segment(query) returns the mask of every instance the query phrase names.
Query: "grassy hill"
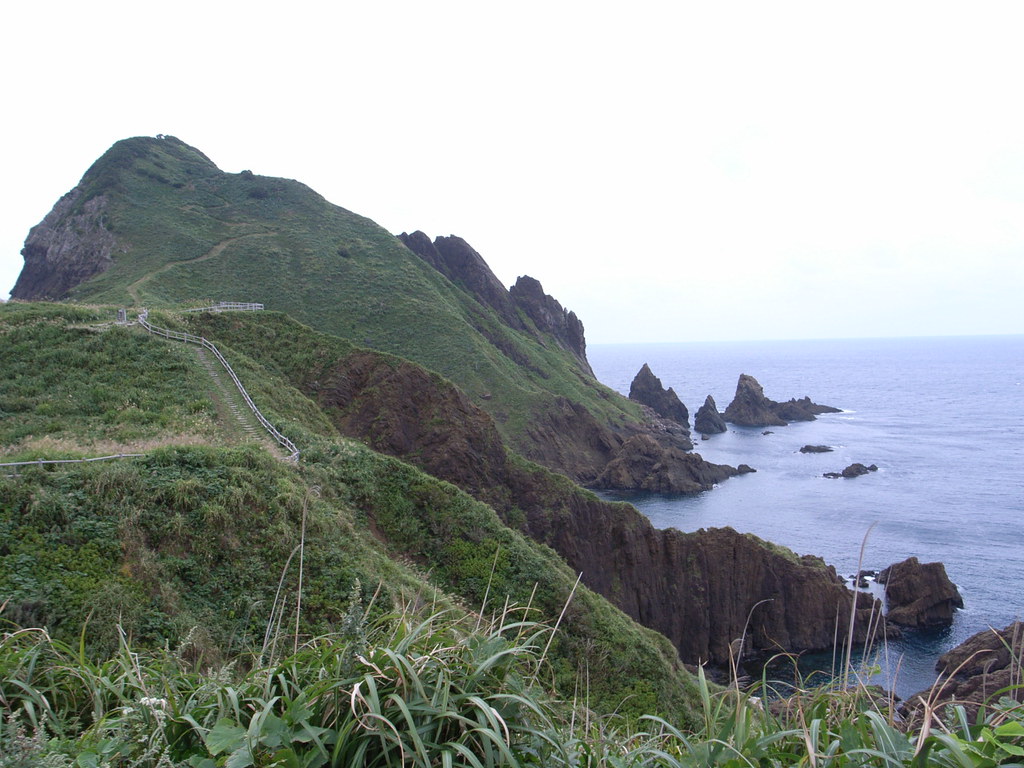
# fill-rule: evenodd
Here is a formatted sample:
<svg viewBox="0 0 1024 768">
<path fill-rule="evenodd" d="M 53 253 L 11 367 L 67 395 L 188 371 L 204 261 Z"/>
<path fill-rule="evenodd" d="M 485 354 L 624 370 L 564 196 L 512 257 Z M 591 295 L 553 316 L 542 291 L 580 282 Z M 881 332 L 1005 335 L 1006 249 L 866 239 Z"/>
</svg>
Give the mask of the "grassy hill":
<svg viewBox="0 0 1024 768">
<path fill-rule="evenodd" d="M 91 654 L 109 653 L 118 646 L 120 627 L 140 646 L 174 645 L 187 636 L 195 654 L 211 664 L 263 645 L 265 633 L 289 627 L 299 612 L 299 639 L 336 631 L 356 605 L 370 608 L 369 619 L 402 610 L 427 611 L 446 606 L 472 621 L 472 611 L 499 612 L 508 604 L 531 606 L 531 615 L 554 624 L 574 589 L 576 577 L 553 551 L 506 527 L 490 507 L 409 465 L 339 436 L 319 408 L 272 370 L 226 346 L 225 352 L 268 418 L 304 448 L 300 465 L 283 462 L 262 443 L 239 431 L 233 415 L 216 407 L 221 395 L 194 347 L 146 335 L 141 329 L 100 325 L 112 308 L 14 303 L 0 307 L 0 334 L 8 351 L 0 362 L 0 462 L 130 453 L 144 456 L 105 462 L 0 468 L 0 600 L 5 618 L 26 626 L 47 626 L 52 636 L 71 643 L 82 633 Z M 688 722 L 696 702 L 694 684 L 667 639 L 637 625 L 603 599 L 579 585 L 551 648 L 549 673 L 556 688 L 571 697 L 585 674 L 591 705 L 599 711 L 664 712 Z M 298 607 L 298 544 L 302 543 L 301 611 Z M 599 668 L 588 668 L 591 657 L 605 659 Z M 288 604 L 277 614 L 279 590 Z"/>
<path fill-rule="evenodd" d="M 526 428 L 559 408 L 559 397 L 582 405 L 598 422 L 614 428 L 639 417 L 636 406 L 595 381 L 563 347 L 543 334 L 516 330 L 370 220 L 334 205 L 297 181 L 221 171 L 199 151 L 172 137 L 159 139 L 140 137 L 118 142 L 87 171 L 55 227 L 91 228 L 116 241 L 103 271 L 72 287 L 65 297 L 80 301 L 152 308 L 177 306 L 211 299 L 259 301 L 317 329 L 412 360 L 449 378 L 495 418 L 506 440 L 528 455 L 537 453 Z M 21 280 L 13 293 L 15 298 L 42 298 Z M 532 327 L 530 319 L 522 315 L 521 325 Z"/>
</svg>

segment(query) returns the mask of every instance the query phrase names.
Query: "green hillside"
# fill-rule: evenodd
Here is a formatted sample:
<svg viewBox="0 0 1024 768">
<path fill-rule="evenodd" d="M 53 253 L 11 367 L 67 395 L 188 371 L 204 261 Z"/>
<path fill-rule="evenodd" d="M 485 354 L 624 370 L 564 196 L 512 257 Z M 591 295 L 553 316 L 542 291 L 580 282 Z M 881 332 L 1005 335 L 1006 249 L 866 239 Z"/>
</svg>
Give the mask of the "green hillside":
<svg viewBox="0 0 1024 768">
<path fill-rule="evenodd" d="M 72 215 L 86 211 L 89 200 L 103 200 L 95 219 L 118 240 L 109 269 L 71 290 L 70 299 L 130 306 L 168 307 L 214 299 L 259 301 L 315 328 L 413 360 L 450 378 L 495 418 L 506 439 L 530 454 L 527 424 L 557 407 L 558 396 L 584 405 L 601 424 L 614 425 L 637 418 L 637 408 L 584 373 L 576 359 L 553 340 L 512 329 L 493 312 L 411 252 L 399 240 L 369 220 L 336 206 L 297 181 L 221 172 L 207 157 L 173 137 L 127 139 L 116 144 L 84 175 Z"/>
<path fill-rule="evenodd" d="M 108 653 L 117 648 L 119 626 L 140 646 L 174 645 L 187 636 L 201 658 L 222 663 L 241 650 L 259 649 L 275 615 L 278 588 L 286 600 L 284 626 L 291 626 L 299 597 L 297 545 L 304 544 L 299 639 L 337 631 L 356 605 L 370 608 L 370 619 L 399 611 L 452 607 L 468 618 L 474 608 L 500 612 L 506 604 L 530 606 L 534 617 L 554 624 L 574 589 L 575 576 L 551 550 L 504 526 L 492 509 L 411 466 L 338 436 L 315 404 L 272 371 L 228 347 L 222 348 L 268 418 L 303 447 L 301 464 L 290 463 L 237 430 L 234 418 L 217 407 L 220 394 L 195 347 L 150 336 L 139 328 L 97 327 L 111 308 L 10 304 L 0 307 L 0 334 L 9 353 L 0 358 L 0 462 L 140 452 L 142 457 L 83 464 L 0 467 L 0 601 L 5 619 L 27 626 L 46 626 L 54 637 L 73 643 L 82 631 L 91 653 Z M 665 712 L 688 722 L 695 704 L 695 686 L 666 639 L 635 624 L 603 599 L 579 585 L 551 649 L 549 673 L 556 688 L 570 697 L 586 673 L 591 704 L 598 711 Z M 605 659 L 599 668 L 588 668 L 591 657 Z"/>
</svg>

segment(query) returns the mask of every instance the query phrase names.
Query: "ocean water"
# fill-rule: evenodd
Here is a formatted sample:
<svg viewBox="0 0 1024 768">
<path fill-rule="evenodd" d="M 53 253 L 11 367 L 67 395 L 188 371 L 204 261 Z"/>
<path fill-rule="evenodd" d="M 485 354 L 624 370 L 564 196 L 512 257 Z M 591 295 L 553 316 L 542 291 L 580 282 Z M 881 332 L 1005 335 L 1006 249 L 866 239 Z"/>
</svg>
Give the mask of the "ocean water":
<svg viewBox="0 0 1024 768">
<path fill-rule="evenodd" d="M 735 427 L 704 441 L 694 433 L 695 450 L 711 462 L 751 465 L 758 472 L 728 480 L 712 490 L 692 497 L 618 493 L 611 497 L 631 502 L 659 528 L 674 527 L 684 531 L 727 526 L 782 544 L 801 554 L 821 555 L 843 575 L 854 574 L 865 536 L 863 568 L 876 570 L 915 555 L 923 562 L 942 561 L 966 602 L 948 631 L 907 633 L 905 639 L 891 642 L 874 660 L 883 670 L 874 680 L 905 697 L 932 684 L 937 657 L 976 632 L 1008 624 L 1024 615 L 1024 336 L 617 345 L 589 345 L 587 355 L 599 380 L 625 395 L 641 364 L 647 362 L 666 388 L 673 388 L 693 415 L 710 393 L 721 411 L 731 402 L 740 373 L 755 376 L 770 399 L 781 401 L 803 396 L 844 410 L 812 421 L 762 429 Z M 879 471 L 855 479 L 826 479 L 823 472 L 840 471 L 853 462 L 878 465 Z M 833 453 L 800 454 L 799 447 L 809 444 L 833 446 Z"/>
</svg>

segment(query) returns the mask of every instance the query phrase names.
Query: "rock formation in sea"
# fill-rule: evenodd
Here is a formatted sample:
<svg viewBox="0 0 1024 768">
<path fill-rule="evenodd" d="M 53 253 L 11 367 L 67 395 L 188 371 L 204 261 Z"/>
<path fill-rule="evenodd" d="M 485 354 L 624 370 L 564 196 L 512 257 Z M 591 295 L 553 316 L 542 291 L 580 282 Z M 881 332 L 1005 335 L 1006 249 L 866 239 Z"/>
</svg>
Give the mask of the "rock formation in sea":
<svg viewBox="0 0 1024 768">
<path fill-rule="evenodd" d="M 986 629 L 970 637 L 966 641 L 940 657 L 936 665 L 938 680 L 931 688 L 908 697 L 899 709 L 906 721 L 919 728 L 927 711 L 941 722 L 955 715 L 954 706 L 964 706 L 970 722 L 975 722 L 979 707 L 986 703 L 998 704 L 999 694 L 1024 703 L 1024 690 L 1021 686 L 1021 665 L 1024 658 L 1024 623 L 1017 621 L 1001 630 Z"/>
<path fill-rule="evenodd" d="M 833 451 L 833 447 L 822 445 L 805 445 L 799 449 L 800 452 L 805 454 L 810 453 L 824 453 Z"/>
<path fill-rule="evenodd" d="M 824 477 L 832 479 L 845 478 L 855 478 L 878 470 L 877 465 L 873 464 L 866 466 L 858 461 L 844 468 L 841 472 L 829 472 L 823 473 Z"/>
<path fill-rule="evenodd" d="M 807 397 L 781 402 L 773 401 L 765 396 L 762 387 L 753 376 L 741 374 L 738 381 L 735 396 L 724 412 L 724 420 L 737 425 L 754 427 L 777 426 L 784 426 L 793 421 L 808 421 L 823 413 L 840 412 L 841 409 L 814 403 Z"/>
<path fill-rule="evenodd" d="M 727 430 L 726 423 L 717 409 L 717 406 L 712 396 L 708 395 L 704 403 L 698 410 L 695 415 L 694 422 L 694 430 L 705 435 L 722 433 Z"/>
<path fill-rule="evenodd" d="M 629 394 L 630 399 L 652 408 L 659 416 L 676 422 L 689 428 L 689 414 L 687 409 L 678 397 L 673 388 L 664 389 L 661 381 L 651 370 L 645 362 L 631 383 Z"/>
<path fill-rule="evenodd" d="M 963 600 L 955 584 L 948 577 L 942 562 L 920 563 L 917 557 L 911 557 L 906 560 L 883 569 L 878 575 L 877 582 L 884 585 L 888 610 L 886 617 L 889 623 L 910 627 L 927 627 L 948 626 L 952 623 L 955 610 L 963 607 Z"/>
<path fill-rule="evenodd" d="M 613 457 L 597 480 L 596 486 L 604 489 L 621 490 L 640 490 L 659 493 L 694 493 L 709 489 L 716 483 L 742 472 L 726 465 L 719 465 L 704 461 L 701 457 L 661 443 L 649 434 L 638 434 L 625 442 Z"/>
</svg>

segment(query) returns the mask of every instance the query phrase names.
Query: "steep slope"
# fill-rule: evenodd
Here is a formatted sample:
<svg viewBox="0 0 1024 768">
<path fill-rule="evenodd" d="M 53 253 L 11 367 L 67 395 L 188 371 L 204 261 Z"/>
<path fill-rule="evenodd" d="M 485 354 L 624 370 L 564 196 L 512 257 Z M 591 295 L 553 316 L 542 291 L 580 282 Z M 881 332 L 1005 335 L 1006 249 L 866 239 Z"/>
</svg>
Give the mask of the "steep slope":
<svg viewBox="0 0 1024 768">
<path fill-rule="evenodd" d="M 30 234 L 23 252 L 26 266 L 11 295 L 18 299 L 68 298 L 154 308 L 217 299 L 260 301 L 313 327 L 375 349 L 400 355 L 448 377 L 493 418 L 505 440 L 523 455 L 585 483 L 594 483 L 637 431 L 647 431 L 663 442 L 673 440 L 650 425 L 641 409 L 595 380 L 586 361 L 582 322 L 524 276 L 510 292 L 499 284 L 478 254 L 457 238 L 441 238 L 416 253 L 371 221 L 332 204 L 302 184 L 290 180 L 221 172 L 204 154 L 172 137 L 139 137 L 118 142 L 89 169 L 81 181 Z"/>
<path fill-rule="evenodd" d="M 279 582 L 288 605 L 284 633 L 294 632 L 300 561 L 304 570 L 299 636 L 344 630 L 355 608 L 382 619 L 395 610 L 427 611 L 446 608 L 474 620 L 465 606 L 499 611 L 506 601 L 533 606 L 535 617 L 554 623 L 574 587 L 576 576 L 550 549 L 505 526 L 491 508 L 411 466 L 338 436 L 317 406 L 272 371 L 230 349 L 230 360 L 268 417 L 303 444 L 302 464 L 282 462 L 257 445 L 223 447 L 227 427 L 206 399 L 214 384 L 191 348 L 124 328 L 99 329 L 93 324 L 113 310 L 9 304 L 0 308 L 0 333 L 17 354 L 0 357 L 1 450 L 6 459 L 87 455 L 103 441 L 134 439 L 143 456 L 107 462 L 0 468 L 0 602 L 2 618 L 49 629 L 54 636 L 75 643 L 84 626 L 89 649 L 100 652 L 118 644 L 118 625 L 140 642 L 158 646 L 189 640 L 190 653 L 214 664 L 240 647 L 259 649 L 267 632 L 281 634 L 272 619 Z M 551 673 L 563 695 L 571 696 L 593 653 L 607 661 L 589 672 L 591 702 L 599 711 L 661 711 L 686 720 L 695 703 L 693 683 L 666 639 L 634 623 L 591 590 L 579 587 L 551 649 Z M 147 385 L 123 390 L 134 402 L 111 401 L 105 410 L 96 407 L 108 381 L 120 379 Z M 28 431 L 63 425 L 52 441 L 39 443 Z M 46 410 L 54 387 L 59 387 L 59 415 Z M 181 435 L 195 412 L 204 428 Z M 133 439 L 117 430 L 123 424 L 140 429 Z"/>
<path fill-rule="evenodd" d="M 848 619 L 852 595 L 833 570 L 814 557 L 802 557 L 728 529 L 684 533 L 674 530 L 657 530 L 630 505 L 604 502 L 555 474 L 507 451 L 491 418 L 447 381 L 406 361 L 359 348 L 304 327 L 280 315 L 218 315 L 201 313 L 183 317 L 188 329 L 255 358 L 315 400 L 342 434 L 359 438 L 376 449 L 407 460 L 435 476 L 450 481 L 492 506 L 511 526 L 552 547 L 583 577 L 583 582 L 638 621 L 668 636 L 686 662 L 728 663 L 731 642 L 746 634 L 749 650 L 760 652 L 797 651 L 830 647 Z M 859 639 L 866 633 L 873 601 L 865 598 L 858 617 Z"/>
</svg>

